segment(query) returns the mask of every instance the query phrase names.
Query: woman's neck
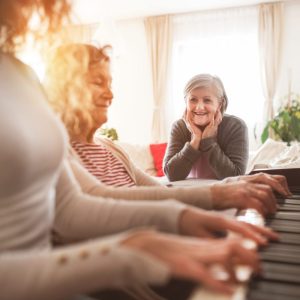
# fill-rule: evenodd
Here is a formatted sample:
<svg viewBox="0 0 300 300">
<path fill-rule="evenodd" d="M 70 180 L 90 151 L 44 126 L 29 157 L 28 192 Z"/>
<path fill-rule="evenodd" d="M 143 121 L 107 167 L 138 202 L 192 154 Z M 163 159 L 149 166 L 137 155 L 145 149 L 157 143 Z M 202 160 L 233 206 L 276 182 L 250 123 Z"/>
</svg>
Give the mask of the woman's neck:
<svg viewBox="0 0 300 300">
<path fill-rule="evenodd" d="M 94 134 L 96 130 L 97 129 L 93 129 L 88 132 L 81 131 L 81 133 L 79 134 L 71 134 L 70 132 L 70 137 L 71 141 L 73 141 L 83 143 L 87 143 L 91 144 L 94 143 L 93 138 Z"/>
</svg>

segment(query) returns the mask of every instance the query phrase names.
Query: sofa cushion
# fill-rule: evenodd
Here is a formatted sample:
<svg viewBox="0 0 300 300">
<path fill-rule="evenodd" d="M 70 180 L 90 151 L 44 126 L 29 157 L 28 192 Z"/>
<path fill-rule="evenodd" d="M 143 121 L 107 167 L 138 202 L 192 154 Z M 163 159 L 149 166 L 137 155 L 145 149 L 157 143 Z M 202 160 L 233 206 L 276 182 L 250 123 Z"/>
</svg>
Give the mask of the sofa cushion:
<svg viewBox="0 0 300 300">
<path fill-rule="evenodd" d="M 136 166 L 148 174 L 152 176 L 156 176 L 156 169 L 154 165 L 154 161 L 150 151 L 149 144 L 132 144 L 130 143 L 117 141 L 116 143 L 128 154 L 129 158 L 133 161 Z"/>
<path fill-rule="evenodd" d="M 150 144 L 150 150 L 154 161 L 154 165 L 156 170 L 156 176 L 160 177 L 164 176 L 163 167 L 162 169 L 163 160 L 165 153 L 167 145 L 167 143 L 160 143 L 158 144 Z"/>
</svg>

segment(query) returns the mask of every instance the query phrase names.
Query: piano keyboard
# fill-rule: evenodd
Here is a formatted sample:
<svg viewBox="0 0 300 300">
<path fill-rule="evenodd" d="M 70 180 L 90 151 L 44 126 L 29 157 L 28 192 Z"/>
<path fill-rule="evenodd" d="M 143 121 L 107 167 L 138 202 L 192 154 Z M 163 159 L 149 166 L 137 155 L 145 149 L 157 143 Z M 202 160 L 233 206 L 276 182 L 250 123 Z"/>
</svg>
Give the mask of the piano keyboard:
<svg viewBox="0 0 300 300">
<path fill-rule="evenodd" d="M 272 243 L 266 248 L 261 250 L 260 254 L 262 262 L 263 273 L 252 280 L 250 283 L 246 300 L 266 300 L 270 299 L 275 300 L 277 299 L 292 300 L 300 299 L 300 192 L 289 199 L 279 199 L 279 209 L 273 218 L 266 218 L 266 225 L 272 228 L 278 232 L 280 236 L 280 241 Z"/>
<path fill-rule="evenodd" d="M 288 199 L 278 199 L 279 209 L 275 215 L 264 220 L 255 210 L 247 210 L 246 213 L 237 218 L 253 224 L 260 225 L 264 223 L 279 233 L 280 237 L 279 242 L 272 242 L 266 247 L 259 250 L 261 259 L 262 270 L 262 274 L 258 275 L 250 280 L 247 284 L 238 284 L 232 296 L 227 296 L 212 292 L 200 287 L 191 295 L 193 296 L 188 299 L 193 300 L 284 300 L 300 300 L 300 190 L 294 190 L 294 195 Z"/>
</svg>

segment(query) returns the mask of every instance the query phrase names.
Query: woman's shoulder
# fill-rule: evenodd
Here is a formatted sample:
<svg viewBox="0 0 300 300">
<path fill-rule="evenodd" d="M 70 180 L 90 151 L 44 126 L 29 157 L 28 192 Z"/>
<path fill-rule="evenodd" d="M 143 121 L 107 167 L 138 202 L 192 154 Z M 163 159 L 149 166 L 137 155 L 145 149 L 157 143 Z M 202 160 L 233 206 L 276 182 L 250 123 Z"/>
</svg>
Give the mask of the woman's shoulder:
<svg viewBox="0 0 300 300">
<path fill-rule="evenodd" d="M 226 127 L 230 126 L 231 127 L 247 127 L 247 126 L 244 120 L 236 116 L 227 114 L 224 114 L 221 124 L 222 125 Z"/>
<path fill-rule="evenodd" d="M 0 53 L 0 59 L 1 61 L 5 61 L 9 63 L 10 67 L 16 68 L 22 74 L 31 79 L 37 80 L 37 77 L 35 73 L 31 67 L 30 66 L 26 64 L 16 57 L 10 54 L 2 53 Z"/>
<path fill-rule="evenodd" d="M 181 118 L 173 122 L 172 127 L 174 129 L 179 129 L 186 128 L 186 126 L 185 121 Z"/>
</svg>

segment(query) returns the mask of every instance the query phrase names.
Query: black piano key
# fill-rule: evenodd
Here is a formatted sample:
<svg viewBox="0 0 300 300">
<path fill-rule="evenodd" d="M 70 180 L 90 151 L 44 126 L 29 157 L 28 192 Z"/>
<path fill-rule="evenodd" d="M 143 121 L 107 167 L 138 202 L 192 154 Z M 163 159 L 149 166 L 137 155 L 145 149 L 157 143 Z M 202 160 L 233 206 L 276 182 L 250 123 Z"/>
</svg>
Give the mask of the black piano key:
<svg viewBox="0 0 300 300">
<path fill-rule="evenodd" d="M 291 211 L 300 212 L 300 205 L 286 204 L 281 204 L 278 206 L 278 210 L 279 212 L 282 211 Z"/>
<path fill-rule="evenodd" d="M 296 199 L 300 200 L 300 193 L 295 191 L 295 189 L 293 195 L 288 197 L 288 199 Z M 300 189 L 298 190 L 299 192 L 300 190 Z"/>
<path fill-rule="evenodd" d="M 295 194 L 287 198 L 280 196 L 277 197 L 278 207 L 277 213 L 271 216 L 266 219 L 266 225 L 279 233 L 279 242 L 272 242 L 266 247 L 259 250 L 262 263 L 262 273 L 251 280 L 247 296 L 247 300 L 300 300 L 300 186 L 289 188 Z"/>
<path fill-rule="evenodd" d="M 274 262 L 287 263 L 294 264 L 298 264 L 298 267 L 300 267 L 300 260 L 298 263 L 299 255 L 300 254 L 290 253 L 277 253 L 265 252 L 261 252 L 260 255 L 261 260 L 266 261 Z"/>
<path fill-rule="evenodd" d="M 284 220 L 291 220 L 300 221 L 300 213 L 298 212 L 291 212 L 286 211 L 282 212 L 279 212 L 275 213 L 272 217 L 268 217 L 267 220 L 271 219 L 275 219 L 275 220 L 279 219 Z"/>
<path fill-rule="evenodd" d="M 289 188 L 291 192 L 292 193 L 297 196 L 299 196 L 300 194 L 300 187 L 298 186 L 293 186 L 289 185 Z"/>
<path fill-rule="evenodd" d="M 276 200 L 277 198 L 277 203 L 282 204 L 286 203 L 287 204 L 292 204 L 299 205 L 300 203 L 300 196 L 298 195 L 293 195 L 287 198 L 280 195 L 276 196 L 275 194 Z"/>
<path fill-rule="evenodd" d="M 300 284 L 300 269 L 299 265 L 294 265 L 281 263 L 267 262 L 262 262 L 261 267 L 262 265 L 262 273 L 256 276 L 265 280 L 273 280 L 285 283 L 295 283 Z"/>
<path fill-rule="evenodd" d="M 271 293 L 272 294 L 288 296 L 298 296 L 299 298 L 300 292 L 300 286 L 295 284 L 286 283 L 282 283 L 273 281 L 266 281 L 262 280 L 258 281 L 256 280 L 252 280 L 254 281 L 250 283 L 249 287 L 249 291 L 254 290 Z"/>
<path fill-rule="evenodd" d="M 291 199 L 287 198 L 289 199 L 283 198 L 277 198 L 277 203 L 280 204 L 289 204 L 296 205 L 300 205 L 300 200 L 296 199 Z"/>
<path fill-rule="evenodd" d="M 296 221 L 280 220 L 267 220 L 266 223 L 266 225 L 272 228 L 273 230 L 281 232 L 300 233 L 300 222 Z"/>
<path fill-rule="evenodd" d="M 299 296 L 296 296 L 278 295 L 274 293 L 264 292 L 254 290 L 252 291 L 251 291 L 247 297 L 247 300 L 299 300 Z"/>
<path fill-rule="evenodd" d="M 279 243 L 290 244 L 296 245 L 300 245 L 300 234 L 292 233 L 283 232 L 279 232 Z"/>
<path fill-rule="evenodd" d="M 272 242 L 267 246 L 265 247 L 260 249 L 260 252 L 267 252 L 265 251 L 271 252 L 278 253 L 276 252 L 283 253 L 281 252 L 294 253 L 299 253 L 300 256 L 300 246 L 298 245 L 294 245 L 286 244 L 278 242 Z"/>
<path fill-rule="evenodd" d="M 289 204 L 300 205 L 300 197 L 299 199 L 295 198 L 286 198 L 284 202 L 287 204 Z"/>
<path fill-rule="evenodd" d="M 260 251 L 260 258 L 264 261 L 279 262 L 286 263 L 290 263 L 296 265 L 298 264 L 300 269 L 300 246 L 298 245 L 291 245 L 276 243 L 272 243 L 267 247 L 265 248 Z"/>
</svg>

